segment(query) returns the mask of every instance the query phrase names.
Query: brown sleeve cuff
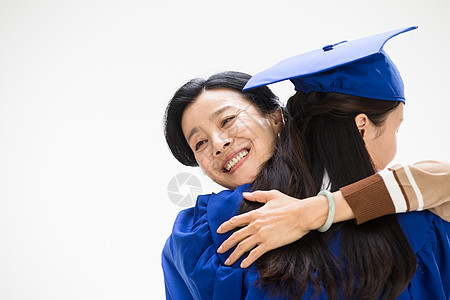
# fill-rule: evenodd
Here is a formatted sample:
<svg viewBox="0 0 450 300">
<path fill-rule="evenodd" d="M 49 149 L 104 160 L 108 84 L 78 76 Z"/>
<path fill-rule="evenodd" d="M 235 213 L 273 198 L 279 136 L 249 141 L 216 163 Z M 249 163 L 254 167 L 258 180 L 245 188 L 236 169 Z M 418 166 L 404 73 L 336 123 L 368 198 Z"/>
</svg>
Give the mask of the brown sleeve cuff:
<svg viewBox="0 0 450 300">
<path fill-rule="evenodd" d="M 345 199 L 351 208 L 355 216 L 356 223 L 360 224 L 378 217 L 395 213 L 395 207 L 388 191 L 381 176 L 378 174 L 374 174 L 374 175 L 344 187 L 340 189 Z"/>
</svg>

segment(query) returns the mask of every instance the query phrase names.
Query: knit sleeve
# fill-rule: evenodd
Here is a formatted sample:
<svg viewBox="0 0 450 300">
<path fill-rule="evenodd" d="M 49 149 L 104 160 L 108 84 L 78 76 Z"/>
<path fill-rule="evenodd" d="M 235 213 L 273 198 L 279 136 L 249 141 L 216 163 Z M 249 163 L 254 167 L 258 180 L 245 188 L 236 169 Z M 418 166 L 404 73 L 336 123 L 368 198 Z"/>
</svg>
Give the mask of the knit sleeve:
<svg viewBox="0 0 450 300">
<path fill-rule="evenodd" d="M 450 221 L 450 163 L 434 161 L 424 161 L 411 165 L 396 165 L 389 169 L 380 172 L 369 177 L 340 189 L 343 195 L 354 213 L 357 223 L 360 224 L 384 215 L 412 211 L 417 211 L 428 209 L 445 220 Z"/>
</svg>

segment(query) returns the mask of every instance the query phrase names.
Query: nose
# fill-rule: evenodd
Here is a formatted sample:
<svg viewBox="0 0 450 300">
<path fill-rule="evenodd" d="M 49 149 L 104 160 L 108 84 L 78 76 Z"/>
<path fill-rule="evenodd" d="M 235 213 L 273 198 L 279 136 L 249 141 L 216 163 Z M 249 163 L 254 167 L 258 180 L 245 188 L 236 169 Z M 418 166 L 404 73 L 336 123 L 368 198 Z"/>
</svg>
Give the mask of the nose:
<svg viewBox="0 0 450 300">
<path fill-rule="evenodd" d="M 214 144 L 214 152 L 215 156 L 217 156 L 221 154 L 231 143 L 231 139 L 227 137 L 228 138 L 224 138 L 220 136 L 217 136 L 213 144 Z"/>
<path fill-rule="evenodd" d="M 230 143 L 231 142 L 227 142 L 223 144 L 222 149 L 223 150 L 216 150 L 215 154 L 218 155 L 222 153 L 222 151 L 226 149 L 228 145 L 229 147 Z"/>
</svg>

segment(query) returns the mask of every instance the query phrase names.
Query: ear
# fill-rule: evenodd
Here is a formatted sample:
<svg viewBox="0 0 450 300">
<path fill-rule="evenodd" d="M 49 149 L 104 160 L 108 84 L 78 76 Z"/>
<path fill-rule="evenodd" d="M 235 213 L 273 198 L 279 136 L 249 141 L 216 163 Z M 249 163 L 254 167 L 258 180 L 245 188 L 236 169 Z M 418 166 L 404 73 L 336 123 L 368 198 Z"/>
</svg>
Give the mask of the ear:
<svg viewBox="0 0 450 300">
<path fill-rule="evenodd" d="M 364 138 L 364 135 L 370 121 L 366 114 L 362 113 L 360 114 L 358 114 L 355 118 L 355 123 L 362 137 Z"/>
<path fill-rule="evenodd" d="M 270 118 L 272 125 L 273 128 L 276 134 L 279 134 L 284 126 L 284 120 L 282 110 L 280 107 L 279 109 L 278 109 L 270 114 Z"/>
</svg>

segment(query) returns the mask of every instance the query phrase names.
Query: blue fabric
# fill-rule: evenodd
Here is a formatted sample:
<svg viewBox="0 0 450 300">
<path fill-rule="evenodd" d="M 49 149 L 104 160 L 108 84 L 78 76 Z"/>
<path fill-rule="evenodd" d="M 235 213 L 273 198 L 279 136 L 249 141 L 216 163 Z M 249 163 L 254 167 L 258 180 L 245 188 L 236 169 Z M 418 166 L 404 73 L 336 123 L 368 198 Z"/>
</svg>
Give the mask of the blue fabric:
<svg viewBox="0 0 450 300">
<path fill-rule="evenodd" d="M 324 92 L 333 92 L 370 98 L 384 100 L 398 101 L 405 102 L 404 87 L 402 79 L 398 70 L 395 65 L 382 48 L 388 40 L 400 34 L 418 28 L 414 26 L 391 31 L 355 40 L 349 42 L 345 41 L 302 54 L 283 60 L 272 67 L 256 74 L 249 80 L 243 90 L 254 88 L 289 79 L 294 83 L 296 90 L 308 93 L 313 91 Z"/>
<path fill-rule="evenodd" d="M 220 224 L 237 214 L 242 197 L 242 192 L 248 190 L 248 185 L 238 187 L 235 191 L 226 190 L 216 194 L 199 196 L 195 207 L 183 210 L 178 215 L 174 224 L 173 231 L 166 243 L 162 255 L 162 264 L 164 275 L 167 299 L 222 299 L 226 300 L 239 299 L 269 299 L 266 292 L 256 286 L 258 275 L 255 266 L 242 270 L 239 266 L 242 259 L 231 266 L 225 266 L 224 262 L 232 250 L 223 254 L 218 254 L 216 250 L 232 233 L 220 235 L 215 232 Z M 417 271 L 411 282 L 398 299 L 450 299 L 450 223 L 444 221 L 437 216 L 427 211 L 406 213 L 398 215 L 399 222 L 416 255 L 418 264 Z M 305 295 L 303 299 L 310 299 L 312 292 L 311 288 Z M 319 299 L 327 299 L 323 293 Z"/>
</svg>

